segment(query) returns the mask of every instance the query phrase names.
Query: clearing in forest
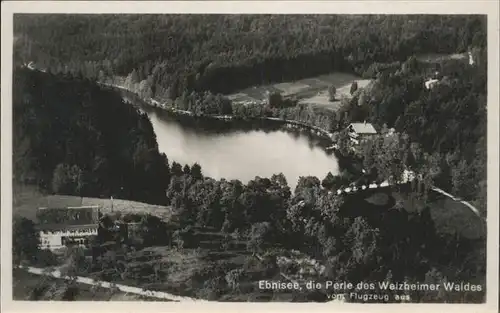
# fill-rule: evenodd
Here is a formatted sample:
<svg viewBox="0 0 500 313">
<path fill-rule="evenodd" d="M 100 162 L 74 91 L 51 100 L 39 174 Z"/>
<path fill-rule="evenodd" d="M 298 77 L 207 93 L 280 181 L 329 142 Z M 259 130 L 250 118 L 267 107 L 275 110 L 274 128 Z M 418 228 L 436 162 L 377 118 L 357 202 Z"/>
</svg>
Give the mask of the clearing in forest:
<svg viewBox="0 0 500 313">
<path fill-rule="evenodd" d="M 328 108 L 336 111 L 340 106 L 342 97 L 351 97 L 350 92 L 351 85 L 355 80 L 358 84 L 358 88 L 365 88 L 372 80 L 361 79 L 360 77 L 347 73 L 336 72 L 330 74 L 322 75 L 315 77 L 303 79 L 291 82 L 285 82 L 273 84 L 250 87 L 235 93 L 227 95 L 229 99 L 237 103 L 242 103 L 254 101 L 257 102 L 267 99 L 269 93 L 274 92 L 278 92 L 287 97 L 295 97 L 299 102 Z M 333 85 L 337 90 L 334 102 L 329 100 L 328 88 Z"/>
<path fill-rule="evenodd" d="M 449 60 L 459 60 L 463 59 L 468 58 L 468 57 L 467 53 L 444 54 L 435 53 L 431 54 L 425 54 L 419 55 L 416 57 L 418 61 L 422 62 L 431 63 L 435 63 L 444 61 Z"/>
<path fill-rule="evenodd" d="M 103 198 L 94 198 L 73 196 L 61 195 L 47 195 L 42 193 L 32 186 L 15 186 L 13 194 L 13 205 L 12 209 L 13 215 L 21 216 L 36 221 L 36 212 L 39 207 L 52 207 L 56 208 L 86 206 L 101 206 L 101 213 L 110 213 L 112 208 L 114 212 L 129 213 L 149 213 L 157 216 L 164 220 L 169 220 L 172 215 L 172 211 L 170 207 L 144 203 L 135 201 L 117 199 Z"/>
</svg>

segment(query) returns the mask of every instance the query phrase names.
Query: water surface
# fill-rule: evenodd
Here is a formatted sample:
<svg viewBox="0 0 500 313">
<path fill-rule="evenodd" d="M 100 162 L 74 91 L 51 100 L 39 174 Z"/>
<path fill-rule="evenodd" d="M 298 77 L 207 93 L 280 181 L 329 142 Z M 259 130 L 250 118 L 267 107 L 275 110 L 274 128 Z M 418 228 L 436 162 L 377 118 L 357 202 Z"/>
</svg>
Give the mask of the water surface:
<svg viewBox="0 0 500 313">
<path fill-rule="evenodd" d="M 316 176 L 322 180 L 330 170 L 335 175 L 338 171 L 338 164 L 335 156 L 324 151 L 315 140 L 303 133 L 297 133 L 276 129 L 270 130 L 255 129 L 239 127 L 221 126 L 221 122 L 209 122 L 210 126 L 205 123 L 184 122 L 159 111 L 146 109 L 156 134 L 159 150 L 167 155 L 170 162 L 175 161 L 183 165 L 197 163 L 201 165 L 204 175 L 217 179 L 224 178 L 229 180 L 238 179 L 245 183 L 257 176 L 264 177 L 270 177 L 274 174 L 283 173 L 287 179 L 289 186 L 295 188 L 299 176 Z"/>
</svg>

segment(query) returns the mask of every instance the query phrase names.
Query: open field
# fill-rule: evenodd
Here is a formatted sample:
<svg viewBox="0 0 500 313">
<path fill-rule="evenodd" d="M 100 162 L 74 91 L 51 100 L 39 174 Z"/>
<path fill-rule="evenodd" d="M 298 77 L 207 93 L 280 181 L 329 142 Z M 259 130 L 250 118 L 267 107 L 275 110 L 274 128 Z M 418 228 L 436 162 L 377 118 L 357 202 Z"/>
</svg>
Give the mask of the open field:
<svg viewBox="0 0 500 313">
<path fill-rule="evenodd" d="M 157 216 L 167 221 L 172 215 L 172 210 L 168 207 L 143 203 L 134 201 L 115 199 L 112 201 L 108 199 L 93 198 L 59 195 L 45 195 L 38 191 L 35 187 L 29 186 L 15 186 L 13 194 L 13 214 L 25 217 L 35 221 L 37 208 L 42 207 L 57 207 L 97 205 L 101 207 L 103 213 L 110 213 L 113 207 L 113 212 L 132 213 L 149 213 Z"/>
<path fill-rule="evenodd" d="M 336 100 L 332 102 L 329 99 L 328 90 L 323 90 L 319 92 L 315 95 L 309 98 L 302 99 L 301 102 L 310 104 L 329 108 L 335 111 L 339 109 L 341 104 L 341 99 L 344 97 L 351 98 L 350 91 L 351 83 L 349 83 L 337 86 Z M 358 84 L 358 88 L 363 88 L 367 86 L 370 82 L 370 80 L 364 80 L 356 79 Z"/>
<path fill-rule="evenodd" d="M 440 62 L 448 60 L 458 60 L 463 59 L 468 57 L 466 53 L 456 53 L 454 54 L 424 54 L 417 56 L 417 60 L 424 62 L 431 63 L 436 62 Z"/>
<path fill-rule="evenodd" d="M 346 73 L 333 73 L 331 74 L 323 75 L 312 78 L 307 78 L 292 82 L 286 82 L 268 85 L 257 86 L 245 89 L 233 94 L 228 95 L 228 98 L 235 102 L 260 101 L 267 99 L 267 92 L 279 92 L 284 96 L 295 96 L 300 102 L 329 108 L 336 111 L 340 105 L 340 100 L 344 97 L 350 97 L 350 89 L 352 82 L 357 81 L 359 89 L 367 86 L 371 80 L 361 79 L 354 75 Z M 337 89 L 336 101 L 330 102 L 328 98 L 328 86 L 334 85 Z"/>
</svg>

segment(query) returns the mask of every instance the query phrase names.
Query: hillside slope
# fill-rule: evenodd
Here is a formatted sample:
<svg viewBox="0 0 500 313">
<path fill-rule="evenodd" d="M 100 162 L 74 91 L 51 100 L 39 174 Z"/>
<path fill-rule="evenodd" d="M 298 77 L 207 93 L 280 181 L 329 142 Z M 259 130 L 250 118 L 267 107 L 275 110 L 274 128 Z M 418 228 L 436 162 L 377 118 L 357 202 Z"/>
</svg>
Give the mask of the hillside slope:
<svg viewBox="0 0 500 313">
<path fill-rule="evenodd" d="M 130 213 L 148 213 L 159 217 L 164 220 L 169 220 L 173 213 L 171 207 L 166 206 L 154 205 L 141 202 L 118 199 L 84 197 L 61 195 L 48 195 L 41 192 L 32 186 L 15 186 L 13 196 L 13 215 L 17 215 L 25 217 L 35 221 L 36 215 L 36 209 L 40 207 L 57 207 L 80 206 L 91 206 L 95 205 L 100 206 L 103 213 L 119 212 L 123 214 Z"/>
<path fill-rule="evenodd" d="M 87 80 L 53 75 L 21 68 L 16 68 L 14 72 L 13 105 L 13 148 L 14 181 L 23 184 L 36 184 L 46 192 L 60 194 L 105 198 L 114 197 L 160 204 L 165 203 L 165 193 L 169 180 L 169 170 L 166 156 L 159 153 L 153 128 L 146 114 L 141 114 L 132 105 L 124 103 L 119 95 L 113 91 L 103 89 L 95 83 Z"/>
</svg>

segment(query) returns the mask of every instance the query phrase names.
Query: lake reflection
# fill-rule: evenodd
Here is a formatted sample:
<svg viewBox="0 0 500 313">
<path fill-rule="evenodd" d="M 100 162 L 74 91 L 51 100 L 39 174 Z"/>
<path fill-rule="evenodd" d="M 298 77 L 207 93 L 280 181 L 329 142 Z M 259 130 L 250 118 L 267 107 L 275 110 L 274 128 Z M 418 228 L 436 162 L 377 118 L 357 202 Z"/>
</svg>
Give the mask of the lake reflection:
<svg viewBox="0 0 500 313">
<path fill-rule="evenodd" d="M 329 155 L 306 135 L 277 130 L 234 129 L 236 128 L 226 126 L 232 124 L 219 122 L 214 126 L 212 121 L 209 128 L 205 123 L 182 122 L 156 110 L 146 109 L 156 134 L 160 152 L 166 153 L 170 162 L 175 161 L 183 165 L 197 163 L 201 165 L 204 175 L 218 179 L 223 178 L 228 180 L 238 179 L 245 183 L 257 176 L 268 177 L 281 172 L 286 176 L 289 186 L 294 190 L 299 176 L 317 176 L 321 181 L 330 170 L 334 175 L 338 170 L 338 164 L 334 155 Z"/>
</svg>

